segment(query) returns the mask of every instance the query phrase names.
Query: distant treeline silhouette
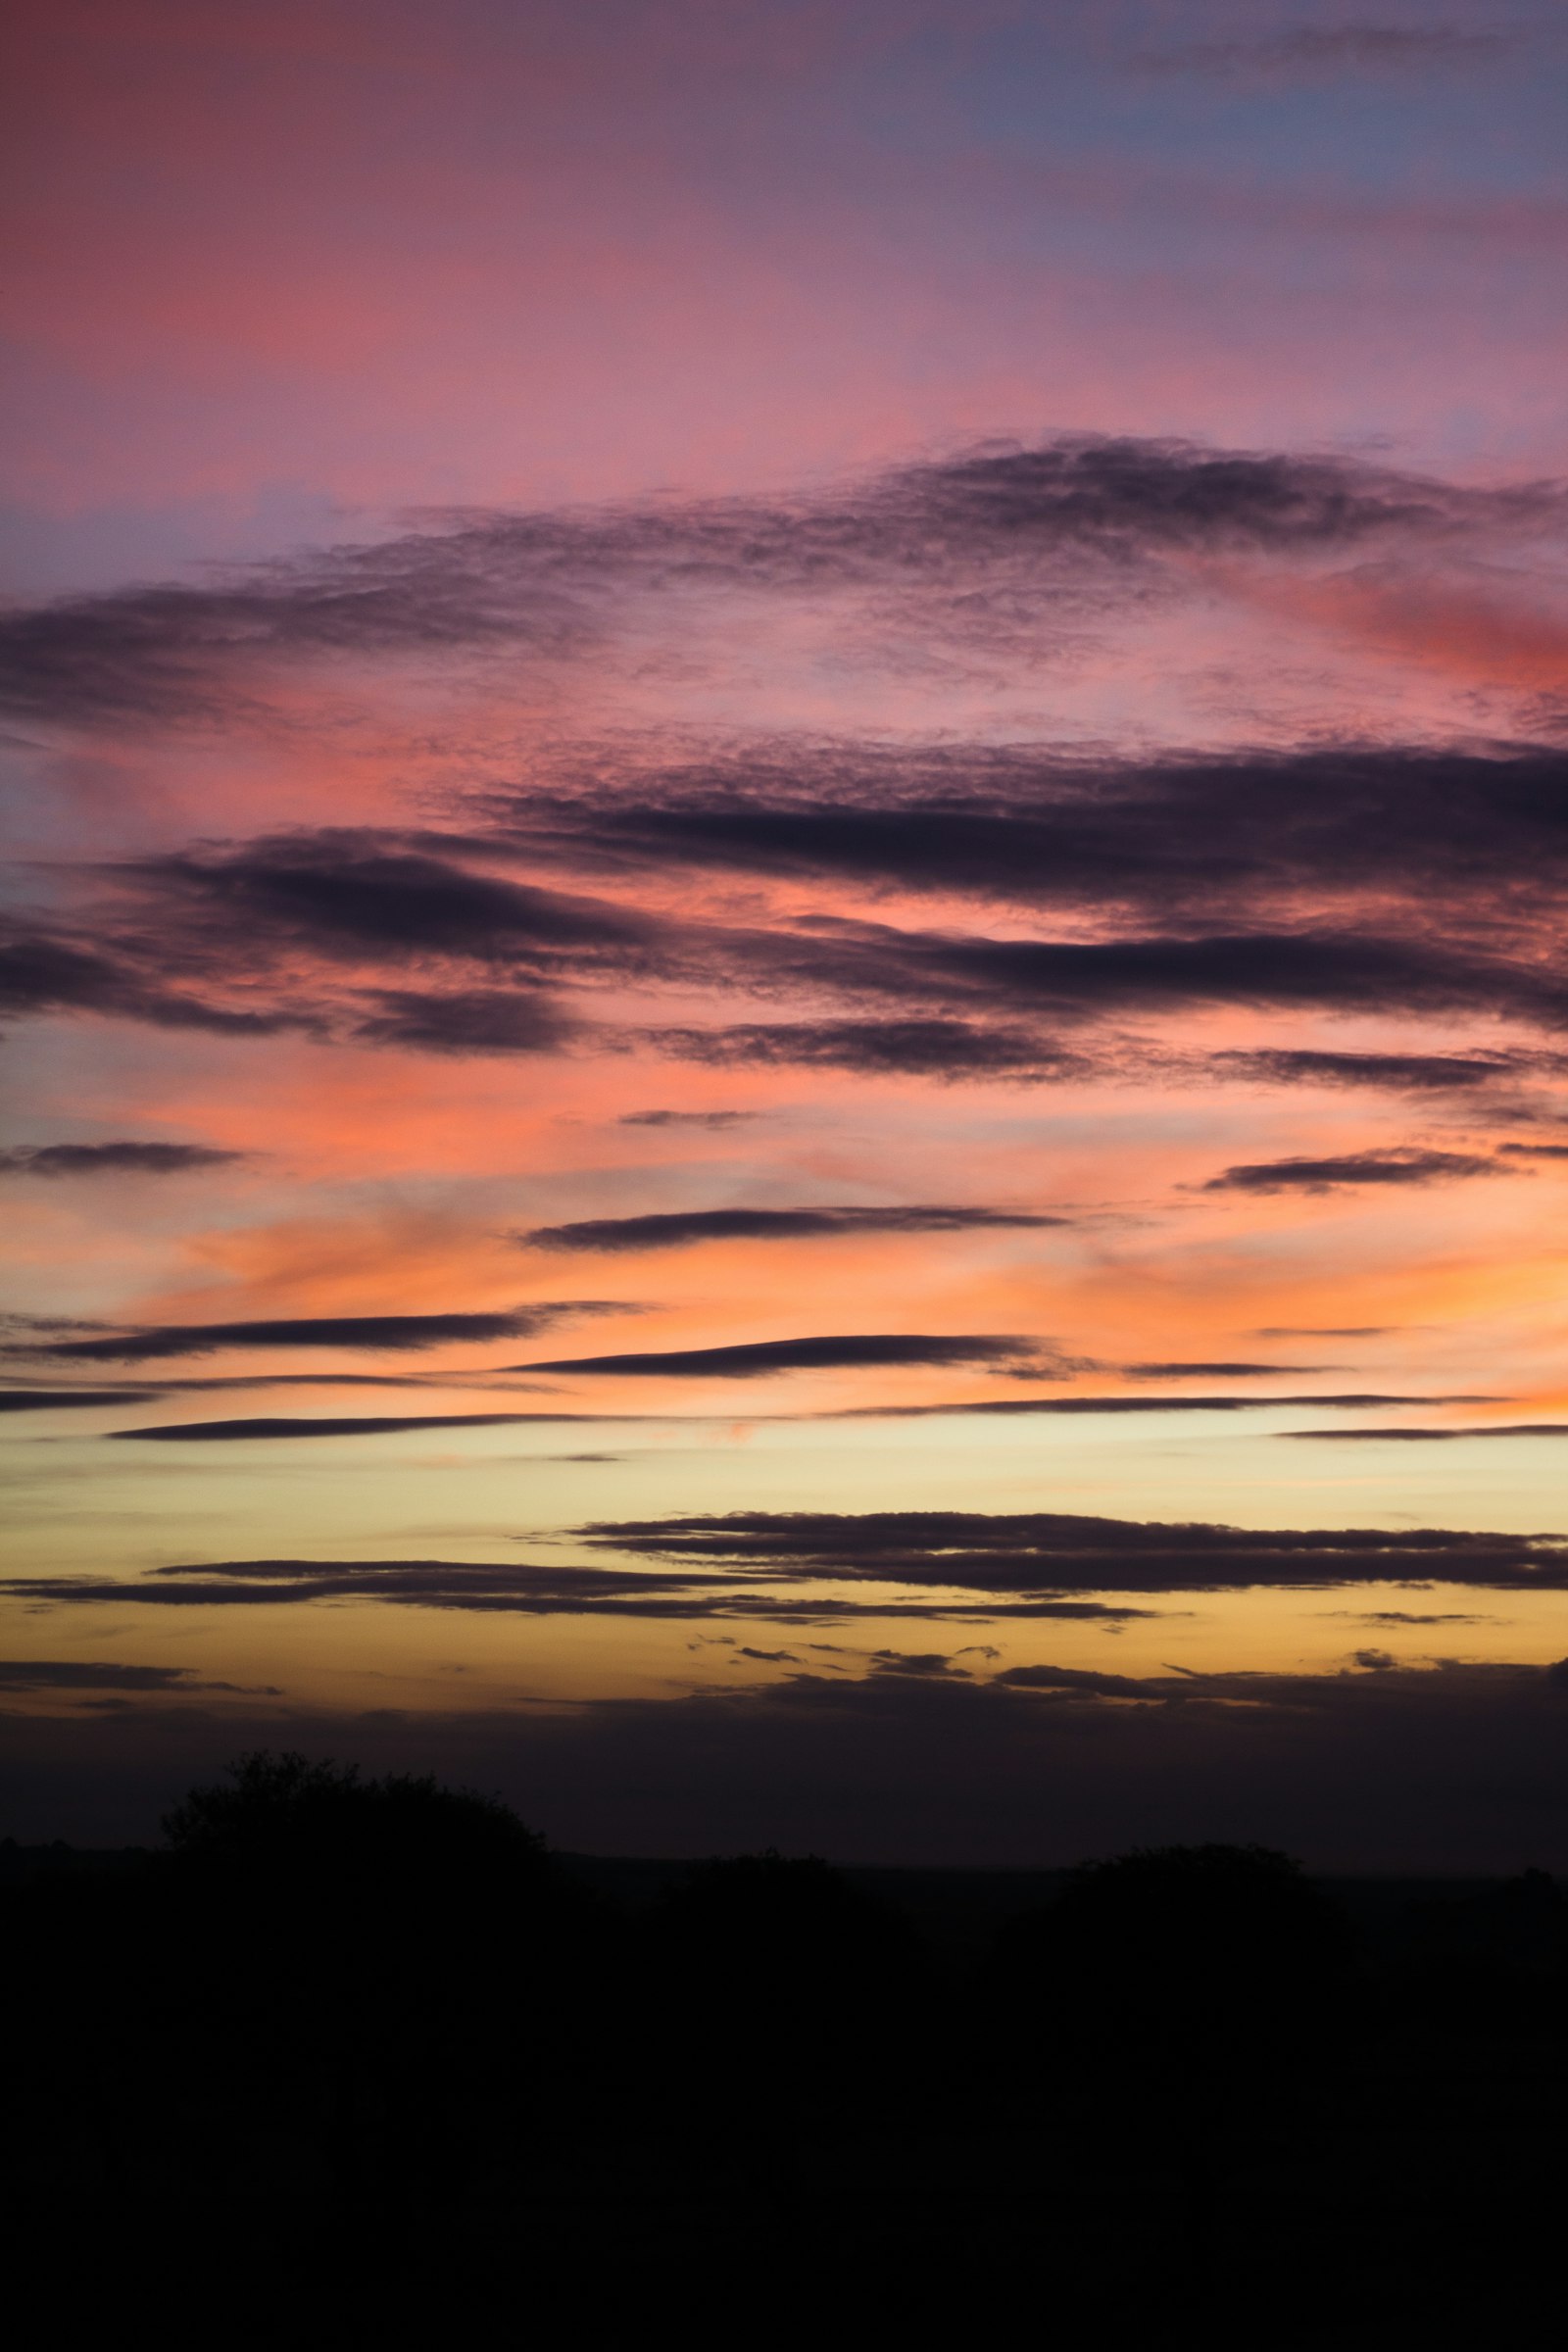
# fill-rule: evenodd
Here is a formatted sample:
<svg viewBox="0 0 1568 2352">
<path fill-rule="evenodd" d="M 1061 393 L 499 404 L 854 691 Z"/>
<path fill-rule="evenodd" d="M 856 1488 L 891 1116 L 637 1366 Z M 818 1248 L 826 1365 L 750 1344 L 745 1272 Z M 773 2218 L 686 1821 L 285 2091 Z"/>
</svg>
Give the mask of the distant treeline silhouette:
<svg viewBox="0 0 1568 2352">
<path fill-rule="evenodd" d="M 1463 1890 L 1314 1885 L 1282 1853 L 1215 1844 L 1138 1851 L 1056 1874 L 849 1872 L 769 1851 L 679 1867 L 558 1857 L 498 1799 L 264 1752 L 174 1807 L 158 1849 L 115 1857 L 0 1847 L 12 2025 L 5 2193 L 26 2262 L 69 2284 L 76 2308 L 156 2314 L 191 2301 L 294 2344 L 301 2330 L 489 2328 L 739 2334 L 790 2325 L 968 2333 L 1030 2297 L 1036 2325 L 1139 2334 L 1167 2321 L 1253 2346 L 1407 2342 L 1538 2326 L 1555 2309 L 1568 2048 L 1568 1899 L 1543 1872 Z"/>
</svg>

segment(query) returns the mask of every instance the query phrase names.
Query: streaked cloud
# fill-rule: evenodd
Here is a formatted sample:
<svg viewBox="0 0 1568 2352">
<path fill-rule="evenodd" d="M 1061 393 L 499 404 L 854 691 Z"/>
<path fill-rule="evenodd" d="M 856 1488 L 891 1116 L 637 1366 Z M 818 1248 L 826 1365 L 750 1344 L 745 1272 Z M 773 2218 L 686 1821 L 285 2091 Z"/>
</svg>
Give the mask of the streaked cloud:
<svg viewBox="0 0 1568 2352">
<path fill-rule="evenodd" d="M 1031 1377 L 1060 1377 L 1060 1372 L 1035 1343 L 1006 1335 L 904 1333 L 805 1336 L 702 1348 L 628 1351 L 544 1360 L 514 1367 L 521 1371 L 574 1372 L 624 1377 L 651 1377 L 754 1379 L 794 1371 L 970 1365 L 991 1369 L 1029 1365 Z"/>
<path fill-rule="evenodd" d="M 1258 1163 L 1241 1163 L 1228 1168 L 1204 1184 L 1203 1191 L 1269 1194 L 1293 1191 L 1316 1193 L 1368 1186 L 1419 1185 L 1510 1173 L 1508 1167 L 1494 1157 L 1418 1148 L 1391 1147 L 1317 1158 L 1302 1156 Z"/>
<path fill-rule="evenodd" d="M 973 1206 L 927 1204 L 884 1207 L 841 1206 L 780 1208 L 716 1208 L 589 1220 L 534 1229 L 515 1237 L 520 1243 L 554 1251 L 628 1252 L 684 1248 L 708 1241 L 761 1241 L 1047 1228 L 1064 1225 L 1071 1220 L 1057 1215 Z"/>
<path fill-rule="evenodd" d="M 383 543 L 315 550 L 190 585 L 171 583 L 60 601 L 8 614 L 0 625 L 0 704 L 23 716 L 115 723 L 154 716 L 207 716 L 281 663 L 444 658 L 500 648 L 540 664 L 599 658 L 632 605 L 724 595 L 878 607 L 884 627 L 1015 644 L 1021 625 L 1125 605 L 1177 558 L 1371 552 L 1561 520 L 1554 489 L 1479 491 L 1338 457 L 1204 449 L 1175 439 L 1077 436 L 1028 446 L 989 447 L 866 474 L 827 490 L 772 499 L 691 499 L 583 511 L 459 513 Z"/>
<path fill-rule="evenodd" d="M 1413 74 L 1449 70 L 1472 70 L 1516 51 L 1528 36 L 1516 25 L 1478 26 L 1464 24 L 1415 25 L 1376 23 L 1295 26 L 1282 32 L 1190 41 L 1140 53 L 1139 70 L 1151 74 L 1232 78 L 1289 79 L 1321 75 Z"/>
<path fill-rule="evenodd" d="M 152 1141 L 116 1140 L 97 1144 L 63 1143 L 15 1147 L 0 1151 L 0 1175 L 37 1176 L 46 1178 L 139 1175 L 172 1176 L 244 1161 L 247 1153 L 213 1147 Z"/>
<path fill-rule="evenodd" d="M 1359 1583 L 1460 1584 L 1513 1591 L 1568 1589 L 1568 1537 L 1518 1537 L 1439 1530 L 1252 1530 L 1207 1525 L 1164 1525 L 1060 1513 L 879 1512 L 864 1514 L 756 1511 L 591 1524 L 578 1532 L 593 1544 L 657 1559 L 759 1572 L 862 1577 L 1032 1593 L 1230 1591 L 1260 1587 L 1327 1588 Z"/>
<path fill-rule="evenodd" d="M 565 1318 L 625 1310 L 607 1301 L 560 1301 L 500 1311 L 361 1315 L 318 1315 L 155 1326 L 89 1336 L 29 1341 L 12 1351 L 87 1362 L 141 1361 L 185 1357 L 228 1349 L 332 1348 L 376 1351 L 414 1351 L 459 1343 L 478 1344 L 528 1336 Z"/>
</svg>

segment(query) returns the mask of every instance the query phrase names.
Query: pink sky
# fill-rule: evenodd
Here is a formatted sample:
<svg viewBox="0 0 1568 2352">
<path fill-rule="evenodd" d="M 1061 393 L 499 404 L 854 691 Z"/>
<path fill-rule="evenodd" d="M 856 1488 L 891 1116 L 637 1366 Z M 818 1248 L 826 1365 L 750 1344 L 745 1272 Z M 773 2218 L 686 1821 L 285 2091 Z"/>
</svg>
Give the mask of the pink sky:
<svg viewBox="0 0 1568 2352">
<path fill-rule="evenodd" d="M 556 1701 L 687 1689 L 689 1624 L 355 1606 L 160 1609 L 136 1580 L 173 1560 L 513 1558 L 518 1539 L 595 1557 L 586 1525 L 725 1510 L 1074 1512 L 1253 1528 L 1551 1529 L 1568 1419 L 1562 736 L 1568 713 L 1560 19 L 1394 8 L 1366 28 L 1336 7 L 656 8 L 113 5 L 17 12 L 7 143 L 18 249 L 3 397 L 5 801 L 16 878 L 7 937 L 9 1391 L 51 1390 L 4 1427 L 26 1576 L 120 1578 L 122 1653 L 163 1658 L 174 1614 L 205 1665 L 348 1708 L 384 1673 L 416 1708 L 450 1703 L 447 1667 Z M 1183 1598 L 1167 1617 L 1003 1626 L 1000 1654 L 1338 1673 L 1355 1644 L 1307 1589 Z M 1469 1590 L 1466 1657 L 1541 1661 L 1563 1647 L 1555 1592 Z M 107 1617 L 26 1588 L 4 1605 L 19 1655 L 103 1644 Z M 838 1357 L 692 1365 L 689 1352 L 810 1342 Z M 360 1416 L 421 1426 L 289 1434 L 248 1425 Z M 759 1214 L 743 1235 L 628 1220 Z M 1434 1636 L 1389 1634 L 1403 1672 L 1429 1671 Z M 117 1433 L 244 1420 L 244 1431 L 159 1441 Z M 530 1232 L 588 1223 L 625 1231 L 547 1249 Z"/>
</svg>

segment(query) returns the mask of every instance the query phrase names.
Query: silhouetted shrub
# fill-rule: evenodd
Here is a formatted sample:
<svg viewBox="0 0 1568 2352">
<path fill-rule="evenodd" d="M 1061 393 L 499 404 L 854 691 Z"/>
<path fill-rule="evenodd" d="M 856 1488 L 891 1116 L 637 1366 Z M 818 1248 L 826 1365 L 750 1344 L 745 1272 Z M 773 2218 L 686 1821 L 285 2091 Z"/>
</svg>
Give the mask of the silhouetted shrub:
<svg viewBox="0 0 1568 2352">
<path fill-rule="evenodd" d="M 982 1958 L 974 1936 L 928 1962 L 908 1918 L 872 1887 L 970 1918 L 973 1888 L 963 1873 L 847 1876 L 822 1861 L 761 1852 L 705 1864 L 566 1870 L 503 1804 L 424 1781 L 258 1754 L 171 1812 L 161 1856 L 0 1852 L 0 1954 L 12 1976 L 11 2132 L 0 2144 L 0 2193 L 35 2265 L 72 2282 L 96 2262 L 114 2313 L 170 2294 L 172 2246 L 192 2308 L 235 2295 L 284 2341 L 306 2312 L 324 2328 L 514 2329 L 519 2308 L 552 2336 L 594 2318 L 618 2335 L 696 2291 L 728 2322 L 799 2285 L 798 2325 L 972 2328 L 975 2287 L 1029 2252 L 1063 2326 L 1122 2341 L 1172 2331 L 1279 2347 L 1342 2342 L 1351 2311 L 1384 2340 L 1437 2340 L 1455 2306 L 1469 2334 L 1527 2336 L 1550 2302 L 1544 2260 L 1497 2303 L 1518 2246 L 1553 2246 L 1568 2053 L 1560 1992 L 1564 1890 L 1538 1872 L 1486 1887 L 1346 1887 L 1360 1928 L 1359 1975 L 1340 1913 L 1286 1856 L 1260 1847 L 1174 1846 L 1017 1879 L 980 1914 L 1050 1895 Z"/>
<path fill-rule="evenodd" d="M 770 1850 L 704 1863 L 662 1898 L 661 1923 L 666 1942 L 696 1959 L 723 1984 L 745 1986 L 749 1995 L 785 1993 L 808 2004 L 872 1993 L 908 1970 L 914 1954 L 914 1937 L 906 1920 L 817 1857 L 789 1858 Z"/>
<path fill-rule="evenodd" d="M 462 1904 L 541 1889 L 553 1882 L 543 1840 L 498 1799 L 441 1788 L 433 1779 L 399 1776 L 362 1781 L 356 1768 L 310 1761 L 299 1754 L 260 1751 L 241 1757 L 228 1771 L 226 1784 L 194 1788 L 162 1822 L 169 1854 L 182 1877 L 203 1882 L 208 1889 L 264 1901 L 308 1900 L 338 1911 L 368 1901 L 410 1910 L 442 1898 Z"/>
<path fill-rule="evenodd" d="M 346 1993 L 362 2012 L 401 1999 L 428 2012 L 449 1985 L 470 2011 L 475 1997 L 497 1991 L 502 1978 L 543 1961 L 585 1908 L 582 1893 L 558 1874 L 541 1839 L 499 1801 L 405 1775 L 363 1781 L 355 1770 L 264 1751 L 240 1758 L 223 1784 L 196 1788 L 165 1819 L 171 1897 L 195 1940 L 220 1945 L 214 1985 L 255 2008 L 300 1997 L 324 2010 L 340 2007 Z"/>
<path fill-rule="evenodd" d="M 1150 2094 L 1204 2103 L 1277 2099 L 1305 2081 L 1305 2063 L 1339 2015 L 1352 1948 L 1347 1922 L 1288 1856 L 1261 1847 L 1207 1844 L 1147 1849 L 1078 1867 L 1048 1909 L 1013 1924 L 999 1940 L 996 1981 L 1001 1998 L 1017 2013 L 1034 2065 L 1061 2079 L 1121 2077 Z"/>
<path fill-rule="evenodd" d="M 1568 1897 L 1547 1873 L 1535 1868 L 1471 1895 L 1425 1901 L 1407 1908 L 1398 1937 L 1405 1963 L 1419 1971 L 1472 1979 L 1479 1995 L 1481 1979 L 1555 1978 L 1568 1969 Z"/>
</svg>

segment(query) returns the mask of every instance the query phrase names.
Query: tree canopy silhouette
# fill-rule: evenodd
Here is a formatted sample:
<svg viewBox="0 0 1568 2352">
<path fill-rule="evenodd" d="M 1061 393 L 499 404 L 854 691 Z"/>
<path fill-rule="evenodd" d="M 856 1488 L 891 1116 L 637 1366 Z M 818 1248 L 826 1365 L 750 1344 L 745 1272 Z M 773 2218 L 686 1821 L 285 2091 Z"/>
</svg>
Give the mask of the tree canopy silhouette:
<svg viewBox="0 0 1568 2352">
<path fill-rule="evenodd" d="M 278 1881 L 319 1878 L 324 1888 L 435 1877 L 459 1881 L 478 1872 L 539 1880 L 546 1866 L 545 1842 L 498 1798 L 443 1788 L 433 1778 L 403 1775 L 362 1780 L 357 1767 L 262 1750 L 243 1755 L 228 1769 L 226 1783 L 194 1788 L 161 1824 L 169 1852 L 183 1869 Z"/>
<path fill-rule="evenodd" d="M 769 1849 L 701 1864 L 662 1898 L 662 1926 L 667 1943 L 677 1949 L 704 1954 L 704 1969 L 752 1996 L 763 1991 L 810 2005 L 825 1992 L 837 1996 L 849 1986 L 883 1981 L 908 1967 L 914 1941 L 906 1920 L 817 1856 L 787 1857 Z"/>
<path fill-rule="evenodd" d="M 499 1800 L 407 1774 L 364 1779 L 355 1768 L 261 1750 L 238 1758 L 222 1782 L 194 1788 L 164 1820 L 165 1935 L 173 1936 L 190 1977 L 189 2004 L 214 2047 L 226 2046 L 257 2080 L 282 2069 L 334 2089 L 335 2112 L 360 2116 L 375 2107 L 381 2137 L 416 2135 L 411 2117 L 463 2090 L 516 2051 L 526 2012 L 557 2015 L 592 1978 L 598 1942 L 590 1898 L 557 1867 L 543 1840 Z"/>
<path fill-rule="evenodd" d="M 1255 1845 L 1204 1844 L 1137 1849 L 1111 1859 L 1088 1861 L 1070 1872 L 1050 1910 L 1013 1923 L 1002 1940 L 1000 1956 L 1005 1973 L 1041 1976 L 1080 2011 L 1114 2015 L 1124 2029 L 1164 2031 L 1175 2017 L 1194 2030 L 1278 2017 L 1319 1995 L 1342 1976 L 1349 1954 L 1344 1916 L 1303 1876 L 1300 1865 L 1283 1852 Z"/>
<path fill-rule="evenodd" d="M 500 1801 L 432 1782 L 263 1751 L 173 1807 L 157 1857 L 0 1857 L 0 1934 L 19 2029 L 7 2085 L 18 2122 L 0 2146 L 0 2189 L 30 2260 L 65 2275 L 95 2261 L 120 2314 L 128 2279 L 151 2309 L 169 2295 L 172 2228 L 193 2303 L 219 2309 L 238 2278 L 281 2342 L 303 2311 L 401 2337 L 411 2308 L 428 2329 L 579 2331 L 587 2303 L 620 2335 L 701 2288 L 725 2321 L 799 2288 L 807 2325 L 971 2332 L 976 2282 L 1039 2255 L 1065 2326 L 1134 2341 L 1163 2330 L 1298 2347 L 1346 2341 L 1347 2322 L 1439 2339 L 1458 2307 L 1468 2333 L 1533 2340 L 1551 2302 L 1568 2049 L 1561 1993 L 1568 1899 L 1543 1873 L 1474 1886 L 1313 1886 L 1285 1853 L 1218 1843 L 1148 1848 L 987 1888 L 988 1873 L 854 1872 L 766 1850 L 695 1865 L 557 1856 Z M 1499 2282 L 1525 2243 L 1544 2251 L 1499 2318 Z M 1042 1905 L 987 1945 L 974 1928 L 1027 1899 Z"/>
</svg>

